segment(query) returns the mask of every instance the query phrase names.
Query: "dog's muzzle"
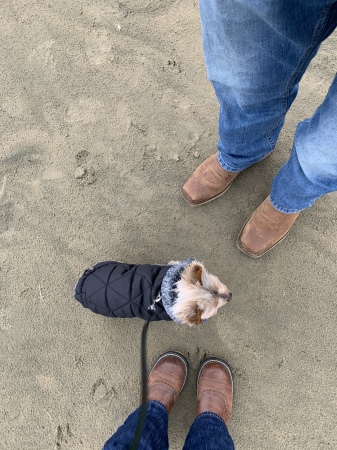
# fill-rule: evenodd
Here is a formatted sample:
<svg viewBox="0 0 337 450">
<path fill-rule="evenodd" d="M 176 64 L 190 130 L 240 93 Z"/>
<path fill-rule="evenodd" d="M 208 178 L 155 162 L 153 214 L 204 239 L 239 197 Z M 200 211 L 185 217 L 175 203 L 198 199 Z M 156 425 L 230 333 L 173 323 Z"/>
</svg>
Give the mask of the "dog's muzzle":
<svg viewBox="0 0 337 450">
<path fill-rule="evenodd" d="M 230 302 L 232 298 L 232 293 L 227 293 L 229 294 L 217 294 L 218 296 L 219 297 L 223 299 L 228 302 Z"/>
</svg>

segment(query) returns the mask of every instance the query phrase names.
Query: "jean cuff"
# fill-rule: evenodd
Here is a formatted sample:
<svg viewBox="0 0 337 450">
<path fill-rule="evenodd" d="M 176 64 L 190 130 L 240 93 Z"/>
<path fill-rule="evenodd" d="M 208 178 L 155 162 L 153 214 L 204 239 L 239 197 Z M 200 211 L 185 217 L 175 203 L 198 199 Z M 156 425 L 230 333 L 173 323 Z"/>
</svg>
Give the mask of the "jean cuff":
<svg viewBox="0 0 337 450">
<path fill-rule="evenodd" d="M 151 400 L 147 402 L 148 406 L 153 405 L 155 407 L 160 407 L 160 409 L 161 409 L 167 413 L 168 413 L 168 412 L 164 404 L 159 401 L 155 400 Z"/>
<path fill-rule="evenodd" d="M 222 158 L 220 153 L 219 153 L 217 158 L 218 160 L 218 162 L 223 169 L 229 172 L 235 173 L 240 172 L 245 169 L 250 166 L 248 166 L 244 168 L 240 169 L 234 168 L 230 166 L 228 166 L 227 162 L 226 164 Z"/>
<path fill-rule="evenodd" d="M 225 422 L 222 417 L 215 413 L 210 411 L 208 411 L 206 412 L 200 413 L 196 418 L 195 420 L 199 420 L 198 419 L 206 416 L 218 418 L 222 422 L 227 426 L 225 423 Z"/>
<path fill-rule="evenodd" d="M 246 159 L 246 163 L 239 168 L 237 167 L 235 168 L 227 164 L 223 158 L 219 150 L 217 160 L 218 158 L 218 162 L 223 169 L 229 172 L 236 173 L 241 172 L 254 165 L 262 161 L 270 154 L 272 150 L 269 150 L 271 151 L 264 154 L 265 155 L 260 155 L 256 161 L 256 156 L 252 159 L 251 157 L 248 164 Z"/>
<path fill-rule="evenodd" d="M 270 197 L 270 201 L 273 207 L 280 212 L 287 214 L 297 213 L 307 208 L 293 209 L 285 208 L 281 206 L 274 200 L 273 195 L 271 192 Z"/>
</svg>

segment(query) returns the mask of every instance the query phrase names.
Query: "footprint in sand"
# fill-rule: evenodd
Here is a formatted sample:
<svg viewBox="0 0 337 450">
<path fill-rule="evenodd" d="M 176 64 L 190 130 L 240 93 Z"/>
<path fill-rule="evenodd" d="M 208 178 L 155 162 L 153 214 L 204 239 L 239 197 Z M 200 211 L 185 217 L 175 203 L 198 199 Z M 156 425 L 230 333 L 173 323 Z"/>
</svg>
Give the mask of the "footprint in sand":
<svg viewBox="0 0 337 450">
<path fill-rule="evenodd" d="M 114 60 L 114 56 L 112 52 L 112 46 L 109 40 L 107 30 L 103 28 L 92 30 L 85 40 L 87 57 L 90 64 L 96 66 L 101 65 L 112 62 Z"/>
<path fill-rule="evenodd" d="M 8 331 L 11 327 L 10 320 L 8 315 L 5 310 L 0 310 L 0 331 Z"/>
<path fill-rule="evenodd" d="M 109 407 L 112 401 L 115 396 L 115 392 L 113 388 L 108 389 L 104 380 L 103 379 L 99 379 L 93 386 L 92 393 L 92 398 L 95 403 L 100 405 L 104 407 Z"/>
<path fill-rule="evenodd" d="M 56 434 L 57 432 L 55 447 L 57 450 L 61 449 L 78 448 L 83 448 L 79 445 L 83 445 L 83 443 L 81 439 L 76 438 L 70 427 L 69 423 L 65 423 L 67 424 L 64 426 L 58 425 Z"/>
<path fill-rule="evenodd" d="M 70 124 L 75 123 L 84 123 L 82 124 L 95 123 L 100 119 L 102 110 L 103 110 L 103 105 L 97 100 L 89 98 L 79 98 L 73 102 L 67 107 L 65 117 L 65 121 Z"/>
<path fill-rule="evenodd" d="M 52 50 L 53 45 L 55 44 L 55 40 L 48 40 L 35 47 L 28 57 L 28 61 L 32 64 L 40 66 L 38 67 L 46 68 L 52 71 L 56 70 L 56 64 Z"/>
<path fill-rule="evenodd" d="M 75 156 L 76 161 L 79 165 L 87 162 L 90 158 L 90 154 L 89 152 L 85 150 L 80 150 Z"/>
<path fill-rule="evenodd" d="M 75 169 L 75 179 L 82 185 L 88 185 L 92 184 L 97 180 L 94 169 L 90 166 L 85 165 L 87 164 L 82 164 Z"/>
<path fill-rule="evenodd" d="M 75 157 L 77 164 L 74 175 L 77 182 L 82 185 L 86 185 L 93 184 L 96 180 L 95 171 L 91 164 L 91 156 L 89 152 L 82 150 L 75 155 Z"/>
</svg>

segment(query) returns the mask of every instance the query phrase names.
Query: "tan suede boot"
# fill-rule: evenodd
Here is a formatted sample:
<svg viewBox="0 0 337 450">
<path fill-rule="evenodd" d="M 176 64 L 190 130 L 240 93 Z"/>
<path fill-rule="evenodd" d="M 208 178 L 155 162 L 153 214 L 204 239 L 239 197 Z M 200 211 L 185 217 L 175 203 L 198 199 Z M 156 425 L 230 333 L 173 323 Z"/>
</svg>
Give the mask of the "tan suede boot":
<svg viewBox="0 0 337 450">
<path fill-rule="evenodd" d="M 188 204 L 192 206 L 198 206 L 209 202 L 217 198 L 226 192 L 240 172 L 234 172 L 236 173 L 229 172 L 223 169 L 218 162 L 217 153 L 211 156 L 202 163 L 193 173 L 184 185 L 181 192 Z"/>
<path fill-rule="evenodd" d="M 150 373 L 148 380 L 148 395 L 147 397 L 148 401 L 152 400 L 156 400 L 162 403 L 166 408 L 169 414 L 185 384 L 188 371 L 188 364 L 186 358 L 178 352 L 167 352 L 160 356 L 156 363 L 154 365 Z"/>
<path fill-rule="evenodd" d="M 285 238 L 299 215 L 299 212 L 290 214 L 286 214 L 279 211 L 274 208 L 270 201 L 269 195 L 264 202 L 259 206 L 246 223 L 239 236 L 237 241 L 237 245 L 240 250 L 246 254 L 254 258 L 262 256 Z"/>
<path fill-rule="evenodd" d="M 224 421 L 228 425 L 229 420 L 232 409 L 233 397 L 233 378 L 229 366 L 222 360 L 218 358 L 208 358 L 202 362 L 199 371 L 197 381 L 197 415 L 198 415 L 204 412 L 213 412 L 219 415 Z"/>
</svg>

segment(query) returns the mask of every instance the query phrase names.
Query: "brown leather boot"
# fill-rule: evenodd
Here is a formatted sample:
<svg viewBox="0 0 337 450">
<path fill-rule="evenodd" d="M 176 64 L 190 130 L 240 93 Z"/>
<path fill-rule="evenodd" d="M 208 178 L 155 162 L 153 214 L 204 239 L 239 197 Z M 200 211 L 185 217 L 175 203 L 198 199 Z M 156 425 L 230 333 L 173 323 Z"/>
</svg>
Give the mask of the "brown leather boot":
<svg viewBox="0 0 337 450">
<path fill-rule="evenodd" d="M 229 172 L 223 169 L 220 165 L 217 158 L 217 153 L 211 156 L 202 163 L 194 172 L 184 185 L 181 192 L 188 204 L 192 206 L 198 206 L 209 202 L 217 198 L 226 192 L 240 172 Z"/>
<path fill-rule="evenodd" d="M 299 215 L 300 212 L 288 214 L 283 213 L 275 209 L 270 202 L 270 197 L 268 196 L 264 202 L 259 206 L 246 223 L 239 236 L 237 242 L 237 246 L 241 251 L 254 258 L 262 256 L 285 238 Z"/>
<path fill-rule="evenodd" d="M 185 384 L 188 371 L 188 363 L 185 357 L 179 353 L 175 352 L 168 352 L 161 355 L 154 365 L 150 373 L 148 380 L 148 400 L 156 400 L 163 403 L 169 414 Z"/>
<path fill-rule="evenodd" d="M 222 360 L 218 358 L 206 358 L 201 364 L 198 375 L 197 382 L 197 415 L 198 415 L 204 412 L 213 412 L 219 415 L 224 421 L 228 425 L 229 420 L 232 409 L 233 397 L 233 378 L 229 366 Z"/>
</svg>

